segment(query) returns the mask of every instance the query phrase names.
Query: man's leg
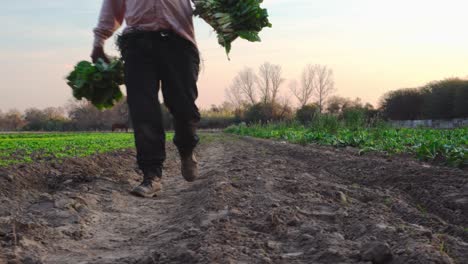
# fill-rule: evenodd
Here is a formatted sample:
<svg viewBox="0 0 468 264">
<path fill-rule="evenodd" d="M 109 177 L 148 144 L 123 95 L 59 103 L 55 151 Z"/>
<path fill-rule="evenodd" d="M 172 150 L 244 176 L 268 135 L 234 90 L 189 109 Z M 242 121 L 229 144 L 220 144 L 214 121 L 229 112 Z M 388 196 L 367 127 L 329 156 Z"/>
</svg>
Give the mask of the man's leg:
<svg viewBox="0 0 468 264">
<path fill-rule="evenodd" d="M 182 173 L 185 179 L 192 182 L 197 176 L 197 162 L 193 154 L 193 151 L 197 144 L 199 139 L 196 133 L 196 126 L 200 119 L 200 114 L 195 102 L 198 96 L 197 83 L 199 71 L 199 65 L 200 61 L 198 51 L 196 47 L 188 41 L 176 36 L 171 36 L 162 44 L 164 52 L 161 53 L 162 60 L 161 61 L 164 65 L 162 72 L 162 86 L 165 103 L 172 114 L 174 118 L 174 126 L 175 130 L 174 143 L 180 152 L 182 164 Z"/>
<path fill-rule="evenodd" d="M 129 45 L 124 55 L 125 63 L 125 82 L 127 89 L 127 98 L 130 114 L 132 120 L 137 151 L 137 161 L 140 168 L 144 174 L 144 179 L 143 184 L 134 189 L 133 193 L 142 196 L 153 196 L 161 187 L 159 181 L 162 174 L 162 166 L 165 159 L 165 137 L 160 106 L 158 101 L 159 79 L 157 75 L 157 69 L 154 56 L 151 49 L 141 47 L 137 42 Z"/>
</svg>

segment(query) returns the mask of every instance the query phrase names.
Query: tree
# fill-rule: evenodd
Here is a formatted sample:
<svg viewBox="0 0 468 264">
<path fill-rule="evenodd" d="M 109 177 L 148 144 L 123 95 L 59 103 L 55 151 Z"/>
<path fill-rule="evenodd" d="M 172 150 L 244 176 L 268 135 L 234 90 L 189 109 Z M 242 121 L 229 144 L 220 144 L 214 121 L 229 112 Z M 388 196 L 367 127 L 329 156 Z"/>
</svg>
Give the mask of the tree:
<svg viewBox="0 0 468 264">
<path fill-rule="evenodd" d="M 265 104 L 273 103 L 273 104 L 277 102 L 277 96 L 278 98 L 280 88 L 284 80 L 282 77 L 282 69 L 280 65 L 274 65 L 268 62 L 266 62 L 260 66 L 259 71 L 257 85 L 258 83 L 258 89 L 260 93 L 261 97 L 261 102 Z"/>
<path fill-rule="evenodd" d="M 229 102 L 228 101 L 224 101 L 219 108 L 221 111 L 226 112 L 234 112 L 236 110 L 234 106 Z"/>
<path fill-rule="evenodd" d="M 458 118 L 467 118 L 468 116 L 468 81 L 465 81 L 465 85 L 462 87 L 458 87 L 457 91 L 456 92 L 454 104 L 454 115 Z"/>
<path fill-rule="evenodd" d="M 326 66 L 316 64 L 318 65 L 308 65 L 306 69 L 312 81 L 312 88 L 315 96 L 318 102 L 319 110 L 321 113 L 324 107 L 324 103 L 329 95 L 331 95 L 335 90 L 333 77 L 333 71 Z"/>
<path fill-rule="evenodd" d="M 303 105 L 303 106 L 297 110 L 296 114 L 296 118 L 300 123 L 305 124 L 312 122 L 315 116 L 318 112 L 319 111 L 319 107 L 317 105 L 313 104 L 312 104 Z"/>
<path fill-rule="evenodd" d="M 76 130 L 110 130 L 113 124 L 118 123 L 122 123 L 131 126 L 131 120 L 129 116 L 128 103 L 127 105 L 126 97 L 125 99 L 120 101 L 112 108 L 104 111 L 100 111 L 90 103 L 86 101 L 73 101 L 69 103 L 67 107 L 69 114 L 69 116 L 74 125 Z"/>
<path fill-rule="evenodd" d="M 421 89 L 403 89 L 399 90 L 393 91 L 386 93 L 381 100 L 381 108 L 384 115 L 386 117 L 393 120 L 413 120 L 421 118 L 422 114 L 422 107 L 424 103 L 424 93 L 422 93 Z"/>
<path fill-rule="evenodd" d="M 364 108 L 365 109 L 369 111 L 371 111 L 375 110 L 373 105 L 369 103 L 367 103 L 363 106 Z"/>
<path fill-rule="evenodd" d="M 352 99 L 339 96 L 331 96 L 327 101 L 327 105 L 326 109 L 328 113 L 335 114 L 340 114 L 345 111 L 349 109 L 363 109 L 370 110 L 374 108 L 371 104 L 367 103 L 364 105 L 361 98 L 358 97 L 353 100 Z"/>
<path fill-rule="evenodd" d="M 279 120 L 292 120 L 294 116 L 293 109 L 289 106 L 291 105 L 289 97 L 284 96 L 284 97 L 279 98 L 279 103 L 274 104 L 276 108 L 275 110 L 276 110 L 275 118 Z"/>
<path fill-rule="evenodd" d="M 113 123 L 123 123 L 129 125 L 131 125 L 128 123 L 131 123 L 129 110 L 127 102 L 127 98 L 125 97 L 124 99 L 120 101 L 112 108 L 106 111 L 108 115 L 108 119 Z"/>
<path fill-rule="evenodd" d="M 347 110 L 350 109 L 363 109 L 365 108 L 362 102 L 362 99 L 358 97 L 357 96 L 354 100 L 348 99 L 350 98 L 345 98 L 345 100 L 341 110 L 342 112 Z"/>
<path fill-rule="evenodd" d="M 342 97 L 338 96 L 332 96 L 334 97 L 330 97 L 328 101 L 327 99 L 327 112 L 331 114 L 339 114 L 346 106 L 350 104 L 349 101 L 351 101 L 347 98 Z"/>
<path fill-rule="evenodd" d="M 300 106 L 301 107 L 302 107 L 308 104 L 312 98 L 314 94 L 314 87 L 313 85 L 316 73 L 314 69 L 314 67 L 309 64 L 304 69 L 302 73 L 301 79 L 300 88 L 297 88 L 298 84 L 296 80 L 293 80 L 290 84 L 290 89 L 293 94 L 299 102 Z"/>
<path fill-rule="evenodd" d="M 22 116 L 21 112 L 15 109 L 13 109 L 2 115 L 2 119 L 0 121 L 0 129 L 4 131 L 17 131 L 21 129 L 25 124 L 25 122 Z"/>
<path fill-rule="evenodd" d="M 432 82 L 420 88 L 410 89 L 403 89 L 390 92 L 385 95 L 381 102 L 381 108 L 385 116 L 391 119 L 404 120 L 411 120 L 424 118 L 427 119 L 440 119 L 463 118 L 468 117 L 468 80 L 457 78 L 444 79 L 446 80 Z"/>
<path fill-rule="evenodd" d="M 62 107 L 48 107 L 43 110 L 44 113 L 48 120 L 62 120 L 66 118 L 65 115 L 65 109 Z"/>
<path fill-rule="evenodd" d="M 228 100 L 230 104 L 232 104 L 235 108 L 236 109 L 241 109 L 245 103 L 245 102 L 242 95 L 240 87 L 236 85 L 232 85 L 225 89 L 226 100 L 227 99 Z"/>
<path fill-rule="evenodd" d="M 433 119 L 447 119 L 454 118 L 458 116 L 456 112 L 460 112 L 460 107 L 459 103 L 456 103 L 459 99 L 461 95 L 460 91 L 468 89 L 468 81 L 457 78 L 453 78 L 430 83 L 421 89 L 425 92 L 423 109 L 422 110 L 424 118 Z M 465 108 L 468 108 L 468 104 L 466 100 L 463 104 Z"/>
<path fill-rule="evenodd" d="M 44 130 L 44 127 L 48 119 L 46 114 L 42 111 L 36 108 L 28 108 L 30 109 L 26 109 L 24 115 L 24 119 L 27 124 L 25 128 L 27 130 L 31 130 L 35 131 Z"/>
<path fill-rule="evenodd" d="M 257 103 L 256 97 L 255 84 L 256 83 L 258 78 L 255 73 L 251 68 L 245 68 L 244 70 L 240 71 L 236 77 L 235 78 L 232 85 L 237 87 L 239 92 L 241 93 L 243 97 L 248 103 L 252 105 L 256 103 Z"/>
<path fill-rule="evenodd" d="M 70 109 L 69 114 L 70 119 L 72 120 L 75 125 L 75 129 L 80 130 L 99 130 L 106 129 L 106 126 L 104 124 L 104 118 L 100 111 L 96 108 L 88 101 L 79 101 L 68 107 Z"/>
</svg>

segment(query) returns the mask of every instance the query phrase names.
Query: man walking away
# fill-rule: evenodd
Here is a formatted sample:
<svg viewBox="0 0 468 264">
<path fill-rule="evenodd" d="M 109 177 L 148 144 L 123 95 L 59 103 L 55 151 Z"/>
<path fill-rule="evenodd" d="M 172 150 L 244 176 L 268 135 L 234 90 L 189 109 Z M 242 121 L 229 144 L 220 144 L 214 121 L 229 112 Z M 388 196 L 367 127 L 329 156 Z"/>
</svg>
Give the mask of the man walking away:
<svg viewBox="0 0 468 264">
<path fill-rule="evenodd" d="M 129 110 L 132 119 L 137 152 L 137 162 L 144 175 L 142 183 L 131 191 L 134 195 L 145 197 L 153 197 L 161 188 L 162 166 L 166 157 L 165 148 L 165 136 L 158 94 L 161 87 L 164 101 L 174 118 L 175 136 L 173 140 L 178 149 L 181 159 L 181 171 L 184 178 L 188 181 L 194 181 L 198 175 L 197 161 L 194 155 L 194 150 L 199 140 L 196 134 L 196 126 L 200 119 L 200 113 L 195 103 L 198 93 L 196 84 L 198 77 L 200 59 L 194 35 L 191 0 L 104 0 L 101 11 L 98 24 L 94 31 L 95 38 L 93 51 L 91 56 L 94 63 L 100 58 L 108 61 L 103 48 L 105 40 L 111 37 L 115 31 L 119 28 L 125 19 L 127 26 L 118 42 L 125 64 L 125 80 Z"/>
</svg>

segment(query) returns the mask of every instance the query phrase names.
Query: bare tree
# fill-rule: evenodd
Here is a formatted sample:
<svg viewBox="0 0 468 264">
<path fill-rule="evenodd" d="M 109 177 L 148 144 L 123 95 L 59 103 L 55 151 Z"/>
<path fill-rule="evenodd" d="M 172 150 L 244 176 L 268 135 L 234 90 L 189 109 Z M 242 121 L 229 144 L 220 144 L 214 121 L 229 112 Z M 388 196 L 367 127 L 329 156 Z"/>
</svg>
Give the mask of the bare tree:
<svg viewBox="0 0 468 264">
<path fill-rule="evenodd" d="M 76 102 L 68 106 L 69 110 L 69 115 L 70 119 L 74 122 L 78 130 L 97 130 L 102 128 L 102 118 L 100 118 L 100 111 L 95 108 L 90 102 L 84 100 L 82 101 Z"/>
<path fill-rule="evenodd" d="M 264 103 L 275 103 L 277 99 L 279 92 L 281 86 L 284 81 L 282 77 L 282 69 L 280 65 L 274 65 L 268 62 L 262 64 L 259 69 L 258 88 L 261 95 L 261 101 Z"/>
<path fill-rule="evenodd" d="M 252 105 L 257 103 L 256 97 L 255 84 L 256 83 L 258 78 L 252 68 L 246 68 L 241 71 L 238 74 L 235 78 L 233 82 L 233 86 L 237 86 L 237 87 L 244 98 Z"/>
<path fill-rule="evenodd" d="M 227 101 L 225 101 L 221 104 L 220 108 L 222 111 L 227 112 L 232 112 L 236 110 L 234 106 L 232 105 L 233 104 Z"/>
<path fill-rule="evenodd" d="M 316 75 L 315 68 L 309 64 L 304 69 L 302 73 L 300 87 L 298 87 L 298 82 L 295 80 L 291 81 L 290 85 L 290 89 L 292 93 L 296 98 L 299 102 L 301 108 L 302 107 L 308 104 L 312 98 L 314 94 L 314 89 L 313 82 Z"/>
<path fill-rule="evenodd" d="M 271 87 L 270 74 L 271 64 L 269 63 L 264 63 L 264 64 L 260 66 L 259 73 L 258 85 L 259 91 L 261 95 L 261 100 L 264 104 L 270 101 Z"/>
<path fill-rule="evenodd" d="M 310 102 L 313 97 L 316 97 L 319 105 L 320 111 L 322 111 L 324 107 L 324 103 L 328 96 L 331 95 L 334 90 L 333 71 L 326 66 L 320 65 L 314 65 L 308 64 L 304 69 L 302 73 L 301 78 L 300 87 L 298 87 L 298 82 L 295 80 L 291 82 L 289 88 L 298 101 L 301 107 L 305 106 Z"/>
<path fill-rule="evenodd" d="M 291 107 L 290 108 L 291 103 L 290 102 L 290 98 L 286 96 L 279 98 L 278 102 L 279 106 L 278 112 L 277 114 L 280 120 L 284 120 L 291 119 L 293 116 L 293 111 Z"/>
<path fill-rule="evenodd" d="M 42 111 L 47 118 L 47 119 L 52 120 L 61 120 L 65 119 L 65 109 L 62 107 L 48 107 L 43 110 Z"/>
<path fill-rule="evenodd" d="M 271 99 L 272 103 L 276 103 L 280 88 L 285 79 L 282 78 L 282 70 L 281 66 L 277 65 L 275 65 L 274 64 L 273 69 L 271 72 L 272 90 L 272 94 Z"/>
<path fill-rule="evenodd" d="M 132 121 L 130 119 L 130 115 L 127 102 L 127 98 L 125 97 L 124 99 L 116 103 L 114 107 L 112 109 L 108 110 L 108 119 L 113 123 L 120 123 L 130 125 L 128 124 Z"/>
<path fill-rule="evenodd" d="M 324 65 L 314 65 L 312 66 L 308 66 L 309 70 L 314 72 L 312 84 L 313 88 L 314 94 L 318 102 L 320 111 L 321 113 L 324 107 L 324 103 L 329 95 L 331 95 L 335 90 L 333 76 L 333 71 Z"/>
<path fill-rule="evenodd" d="M 236 85 L 232 85 L 225 89 L 225 94 L 228 101 L 233 105 L 235 109 L 241 109 L 244 104 L 244 102 L 240 87 Z"/>
<path fill-rule="evenodd" d="M 2 119 L 0 121 L 0 130 L 5 131 L 16 131 L 20 129 L 25 125 L 25 121 L 24 120 L 21 112 L 15 109 L 12 109 L 2 115 Z"/>
</svg>

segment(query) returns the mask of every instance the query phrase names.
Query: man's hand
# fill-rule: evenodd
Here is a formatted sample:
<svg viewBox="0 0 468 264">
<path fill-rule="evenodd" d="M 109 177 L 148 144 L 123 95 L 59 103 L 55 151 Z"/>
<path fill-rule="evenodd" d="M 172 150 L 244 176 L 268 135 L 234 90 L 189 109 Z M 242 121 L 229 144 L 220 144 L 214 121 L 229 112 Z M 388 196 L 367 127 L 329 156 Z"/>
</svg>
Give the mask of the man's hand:
<svg viewBox="0 0 468 264">
<path fill-rule="evenodd" d="M 104 51 L 103 47 L 94 47 L 91 56 L 93 64 L 97 62 L 99 58 L 103 59 L 106 63 L 109 63 L 110 62 Z"/>
</svg>

